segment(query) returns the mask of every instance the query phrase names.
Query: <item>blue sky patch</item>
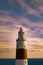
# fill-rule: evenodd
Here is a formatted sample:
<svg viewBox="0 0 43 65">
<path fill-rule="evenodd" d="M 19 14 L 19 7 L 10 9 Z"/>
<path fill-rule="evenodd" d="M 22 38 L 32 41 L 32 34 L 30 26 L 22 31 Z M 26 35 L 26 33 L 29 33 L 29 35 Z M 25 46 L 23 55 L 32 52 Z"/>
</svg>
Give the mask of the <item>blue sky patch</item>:
<svg viewBox="0 0 43 65">
<path fill-rule="evenodd" d="M 30 14 L 29 15 L 28 13 L 27 18 L 33 22 L 43 21 L 43 18 L 38 18 L 40 17 Z"/>
</svg>

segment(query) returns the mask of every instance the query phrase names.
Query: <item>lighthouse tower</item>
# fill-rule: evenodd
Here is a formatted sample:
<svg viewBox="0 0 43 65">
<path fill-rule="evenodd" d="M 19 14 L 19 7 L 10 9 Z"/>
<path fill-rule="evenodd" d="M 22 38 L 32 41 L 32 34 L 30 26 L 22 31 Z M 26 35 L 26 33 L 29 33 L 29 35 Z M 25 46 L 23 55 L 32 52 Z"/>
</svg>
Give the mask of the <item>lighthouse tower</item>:
<svg viewBox="0 0 43 65">
<path fill-rule="evenodd" d="M 27 65 L 28 64 L 27 59 L 27 48 L 24 37 L 23 38 L 24 33 L 21 27 L 20 30 L 18 33 L 18 39 L 16 40 L 17 44 L 16 49 L 16 65 Z"/>
</svg>

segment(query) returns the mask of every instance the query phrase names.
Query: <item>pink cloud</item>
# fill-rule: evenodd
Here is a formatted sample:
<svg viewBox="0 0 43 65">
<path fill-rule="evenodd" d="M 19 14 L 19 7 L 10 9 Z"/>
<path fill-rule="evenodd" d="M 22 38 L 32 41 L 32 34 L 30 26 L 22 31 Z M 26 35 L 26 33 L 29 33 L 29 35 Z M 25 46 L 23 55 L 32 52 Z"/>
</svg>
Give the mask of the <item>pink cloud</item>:
<svg viewBox="0 0 43 65">
<path fill-rule="evenodd" d="M 42 17 L 38 14 L 43 13 L 43 7 L 39 7 L 37 4 L 37 1 L 36 4 L 39 8 L 37 9 L 30 8 L 23 0 L 17 0 L 18 2 L 22 7 L 23 8 L 25 9 L 26 13 L 27 14 L 31 14 L 35 15 L 39 17 Z M 36 1 L 37 0 L 35 0 L 35 1 Z M 33 0 L 33 2 L 34 2 L 34 1 Z M 39 2 L 39 1 L 38 0 L 38 2 Z"/>
<path fill-rule="evenodd" d="M 21 26 L 22 27 L 25 33 L 25 37 L 28 40 L 26 41 L 28 46 L 29 46 L 28 44 L 30 43 L 30 44 L 33 44 L 33 43 L 36 44 L 35 42 L 37 42 L 38 44 L 42 44 L 43 43 L 43 41 L 42 41 L 43 39 L 39 42 L 40 39 L 39 38 L 37 39 L 37 34 L 40 34 L 38 33 L 38 30 L 40 31 L 41 34 L 43 34 L 43 29 L 42 28 L 43 27 L 43 22 L 41 21 L 40 22 L 37 22 L 35 23 L 35 22 L 32 22 L 30 20 L 24 17 L 20 17 L 20 18 L 13 18 L 13 17 L 9 16 L 9 13 L 7 14 L 7 12 L 4 15 L 0 16 L 1 18 L 0 19 L 1 21 L 3 21 L 4 23 L 8 21 L 9 22 L 10 21 L 10 22 L 13 22 L 15 24 L 11 25 L 11 27 L 10 26 L 6 26 L 6 25 L 0 26 L 0 32 L 3 32 L 3 34 L 0 33 L 1 37 L 3 37 L 3 39 L 7 40 L 12 42 L 8 42 L 9 44 L 15 45 L 16 48 L 16 40 L 18 38 L 18 32 Z M 35 29 L 34 31 L 30 27 L 39 27 Z M 24 23 L 26 23 L 24 24 Z M 6 33 L 4 34 L 4 33 Z M 32 37 L 34 37 L 32 38 Z M 28 43 L 28 42 L 30 42 Z M 35 39 L 36 38 L 36 39 Z M 34 39 L 35 39 L 35 40 Z M 37 39 L 37 40 L 36 39 Z M 7 43 L 7 42 L 6 42 Z"/>
<path fill-rule="evenodd" d="M 4 14 L 4 15 L 0 16 L 0 21 L 3 21 L 4 23 L 8 21 L 9 22 L 9 21 L 14 23 L 14 25 L 13 24 L 11 26 L 13 29 L 14 30 L 14 28 L 17 28 L 18 25 L 22 25 L 24 27 L 29 29 L 29 25 L 31 28 L 32 26 L 36 26 L 36 27 L 43 27 L 43 22 L 42 21 L 36 22 L 34 23 L 34 22 L 32 22 L 28 19 L 23 17 L 20 17 L 20 18 L 13 18 L 11 16 L 9 16 L 9 13 L 8 14 Z M 7 29 L 10 28 L 8 26 L 6 27 Z M 26 27 L 25 24 L 27 25 Z M 24 22 L 26 23 L 24 24 Z M 38 29 L 36 31 L 38 31 Z M 35 31 L 33 31 L 34 33 Z M 42 30 L 42 29 L 39 29 Z M 27 26 L 28 26 L 28 27 Z M 32 31 L 31 32 L 32 32 Z M 43 33 L 43 32 L 42 33 Z"/>
</svg>

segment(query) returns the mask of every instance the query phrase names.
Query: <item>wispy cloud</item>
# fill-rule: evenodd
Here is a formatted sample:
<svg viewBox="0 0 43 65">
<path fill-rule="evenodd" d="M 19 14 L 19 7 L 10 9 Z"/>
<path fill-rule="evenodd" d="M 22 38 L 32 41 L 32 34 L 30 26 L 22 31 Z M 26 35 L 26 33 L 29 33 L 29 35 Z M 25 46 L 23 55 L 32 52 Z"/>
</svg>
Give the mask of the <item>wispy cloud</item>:
<svg viewBox="0 0 43 65">
<path fill-rule="evenodd" d="M 20 27 L 23 27 L 23 29 L 25 32 L 25 36 L 28 40 L 27 42 L 29 42 L 29 36 L 31 39 L 31 37 L 36 38 L 40 38 L 41 36 L 40 37 L 41 33 L 43 35 L 43 22 L 39 21 L 41 22 L 33 22 L 28 19 L 28 18 L 23 17 L 17 18 L 13 18 L 12 15 L 11 17 L 7 11 L 6 13 L 1 16 L 0 17 L 1 17 L 0 20 L 1 18 L 0 23 L 0 34 L 1 42 L 3 39 L 3 42 L 7 42 L 11 44 L 12 42 L 12 44 L 16 43 L 16 41 L 18 34 L 17 36 L 18 33 L 16 32 L 18 32 Z M 35 44 L 34 40 L 32 43 L 30 41 L 31 45 L 33 42 Z M 43 36 L 41 37 L 43 38 Z M 8 14 L 7 15 L 7 13 L 8 13 Z M 24 22 L 25 22 L 25 23 L 24 24 Z M 36 42 L 37 42 L 37 41 L 36 40 Z"/>
<path fill-rule="evenodd" d="M 37 58 L 39 54 L 40 56 L 40 51 L 42 54 L 43 49 L 40 48 L 43 47 L 43 46 L 40 45 L 43 45 L 43 1 L 41 0 L 4 0 L 2 3 L 2 0 L 0 0 L 0 48 L 16 48 L 16 40 L 18 37 L 18 32 L 20 28 L 21 27 L 22 27 L 24 32 L 25 32 L 25 37 L 28 49 L 29 54 L 27 54 L 31 57 L 35 56 L 33 57 L 37 56 Z M 37 48 L 39 49 L 36 49 Z"/>
<path fill-rule="evenodd" d="M 36 1 L 32 0 L 17 0 L 22 7 L 23 8 L 25 9 L 27 15 L 28 14 L 32 14 L 40 17 L 39 14 L 42 13 L 43 13 L 43 5 L 41 8 L 37 3 L 39 2 L 39 4 L 43 2 L 41 0 L 41 2 L 38 0 L 38 1 L 34 0 Z M 35 7 L 36 7 L 36 8 L 35 9 Z"/>
</svg>

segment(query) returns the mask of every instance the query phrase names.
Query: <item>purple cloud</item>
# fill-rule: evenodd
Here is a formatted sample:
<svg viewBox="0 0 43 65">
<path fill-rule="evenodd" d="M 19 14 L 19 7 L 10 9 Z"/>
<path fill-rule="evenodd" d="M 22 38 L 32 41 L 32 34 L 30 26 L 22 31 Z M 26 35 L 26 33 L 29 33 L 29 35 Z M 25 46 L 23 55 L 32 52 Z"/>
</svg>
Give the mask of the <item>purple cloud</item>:
<svg viewBox="0 0 43 65">
<path fill-rule="evenodd" d="M 10 44 L 11 43 L 11 44 L 15 44 L 16 43 L 17 35 L 18 35 L 19 28 L 22 27 L 25 33 L 25 36 L 27 40 L 27 44 L 28 44 L 28 41 L 31 45 L 32 43 L 37 44 L 34 42 L 41 43 L 42 42 L 43 43 L 43 41 L 42 40 L 43 40 L 43 15 L 40 14 L 43 13 L 43 8 L 42 7 L 41 8 L 37 4 L 38 8 L 35 9 L 33 8 L 32 3 L 34 4 L 34 2 L 31 3 L 29 6 L 26 2 L 24 2 L 24 0 L 16 0 L 16 2 L 14 3 L 14 0 L 12 0 L 10 1 L 10 0 L 8 2 L 10 5 L 11 6 L 11 10 L 6 10 L 5 9 L 3 10 L 3 9 L 0 9 L 0 34 L 1 36 L 0 36 L 1 40 L 3 40 L 4 41 L 4 40 L 7 40 L 7 41 L 5 41 L 6 43 L 7 41 L 12 41 L 12 42 L 8 42 Z M 16 5 L 17 9 L 16 8 L 15 9 L 13 8 L 12 7 L 14 7 L 14 5 Z M 29 42 L 30 38 L 32 39 L 33 42 L 30 41 Z M 41 42 L 39 42 L 40 39 L 42 39 Z M 35 8 L 37 3 L 35 2 L 36 3 L 35 6 Z M 35 39 L 35 42 L 33 40 Z M 14 10 L 12 11 L 12 10 Z M 15 12 L 17 12 L 15 13 Z M 34 21 L 36 21 L 34 22 Z M 33 39 L 33 38 L 35 38 Z M 39 39 L 39 38 L 41 38 Z M 33 0 L 32 0 L 33 1 Z M 17 6 L 18 6 L 18 7 Z M 31 7 L 30 7 L 31 6 Z M 21 8 L 20 7 L 21 7 Z M 20 8 L 20 9 L 19 8 Z M 19 9 L 19 10 L 18 9 Z M 19 11 L 20 11 L 20 12 Z M 18 12 L 19 12 L 19 13 Z M 1 33 L 2 32 L 2 33 Z M 2 38 L 1 37 L 2 37 Z M 37 38 L 38 38 L 38 39 Z M 36 40 L 37 39 L 37 40 Z"/>
</svg>

